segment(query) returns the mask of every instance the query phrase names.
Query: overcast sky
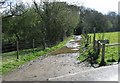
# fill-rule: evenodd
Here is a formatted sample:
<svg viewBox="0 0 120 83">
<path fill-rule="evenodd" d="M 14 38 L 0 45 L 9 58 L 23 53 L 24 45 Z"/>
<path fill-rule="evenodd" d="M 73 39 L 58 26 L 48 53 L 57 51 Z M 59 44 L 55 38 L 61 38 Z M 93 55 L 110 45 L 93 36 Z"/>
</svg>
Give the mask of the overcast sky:
<svg viewBox="0 0 120 83">
<path fill-rule="evenodd" d="M 118 13 L 118 3 L 120 0 L 56 0 L 59 1 L 64 1 L 72 4 L 83 5 L 83 6 L 91 8 L 103 13 L 104 14 L 108 13 L 110 11 L 116 11 L 114 12 Z M 33 0 L 22 0 L 25 2 L 30 2 Z M 41 0 L 37 0 L 35 1 L 39 1 Z"/>
<path fill-rule="evenodd" d="M 108 12 L 109 11 L 113 11 L 118 12 L 118 3 L 120 0 L 71 0 L 71 4 L 73 2 L 80 2 L 81 1 L 85 7 L 90 7 L 90 8 L 98 10 L 100 12 L 104 13 L 104 14 Z M 66 0 L 66 1 L 67 1 L 68 0 Z M 69 1 L 70 3 L 70 0 Z"/>
</svg>

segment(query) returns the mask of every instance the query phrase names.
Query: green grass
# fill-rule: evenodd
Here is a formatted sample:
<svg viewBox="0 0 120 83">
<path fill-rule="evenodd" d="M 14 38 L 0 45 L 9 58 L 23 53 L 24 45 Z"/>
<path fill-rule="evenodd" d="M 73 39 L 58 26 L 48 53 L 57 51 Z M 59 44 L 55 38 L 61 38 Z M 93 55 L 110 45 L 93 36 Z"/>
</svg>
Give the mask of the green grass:
<svg viewBox="0 0 120 83">
<path fill-rule="evenodd" d="M 108 39 L 110 42 L 111 43 L 118 43 L 118 34 L 120 34 L 120 32 L 109 32 L 107 33 L 96 33 L 96 39 L 98 40 L 102 40 L 102 36 L 104 35 L 104 39 Z M 93 34 L 89 34 L 92 38 L 93 41 Z"/>
<path fill-rule="evenodd" d="M 85 60 L 88 56 L 88 54 L 90 50 L 91 49 L 92 51 L 91 47 L 92 49 L 92 45 L 89 45 L 86 49 L 85 46 L 85 39 L 83 35 L 82 36 L 81 34 L 82 38 L 80 41 L 81 44 L 79 49 L 81 49 L 79 51 L 80 55 L 77 59 L 81 61 Z M 85 49 L 87 50 L 84 50 Z"/>
<path fill-rule="evenodd" d="M 82 61 L 86 59 L 88 57 L 89 53 L 93 53 L 92 45 L 87 46 L 89 47 L 83 49 L 83 45 L 82 48 L 81 46 L 79 51 L 80 53 L 80 57 L 79 55 L 78 60 Z M 84 50 L 85 49 L 87 50 Z"/>
<path fill-rule="evenodd" d="M 120 51 L 120 49 L 118 49 L 118 46 L 114 46 L 110 47 L 106 47 L 106 52 L 105 50 L 106 54 L 105 56 L 106 60 L 110 60 L 115 59 L 115 61 L 118 61 L 118 54 L 119 56 L 118 51 Z"/>
<path fill-rule="evenodd" d="M 119 51 L 120 53 L 120 46 L 112 46 L 110 47 L 106 47 L 105 54 L 105 62 L 108 64 L 110 64 L 114 62 L 117 62 L 120 55 Z M 98 60 L 98 63 L 100 63 L 101 59 L 100 57 Z M 98 56 L 101 57 L 101 54 Z M 114 61 L 113 62 L 113 60 L 114 60 Z"/>
<path fill-rule="evenodd" d="M 17 56 L 17 52 L 15 51 L 11 52 L 7 52 L 2 54 L 2 60 L 3 64 L 6 63 L 8 63 L 13 61 L 17 58 L 16 54 Z M 19 57 L 21 58 L 25 56 L 33 54 L 33 49 L 28 49 L 24 50 L 20 50 L 19 53 Z M 36 48 L 34 49 L 36 53 L 37 52 L 41 50 L 40 48 Z"/>
<path fill-rule="evenodd" d="M 42 56 L 50 52 L 55 51 L 55 50 L 63 47 L 67 42 L 68 41 L 73 37 L 70 37 L 66 39 L 62 42 L 61 42 L 57 45 L 50 48 L 46 48 L 45 50 L 38 51 L 33 53 L 31 49 L 31 52 L 29 48 L 29 50 L 24 50 L 24 52 L 20 53 L 19 57 L 20 56 L 19 62 L 17 59 L 16 61 L 16 51 L 12 52 L 3 53 L 2 56 L 3 59 L 2 64 L 0 63 L 2 66 L 2 68 L 0 70 L 2 73 L 2 74 L 6 74 L 12 70 L 16 69 L 17 68 L 21 65 L 26 63 L 37 58 L 37 57 Z M 27 51 L 30 51 L 28 53 L 24 53 Z"/>
<path fill-rule="evenodd" d="M 113 63 L 113 59 L 116 63 L 117 62 L 120 55 L 119 50 L 120 52 L 120 46 L 116 45 L 118 46 L 109 46 L 104 48 L 106 48 L 105 51 L 105 61 L 108 65 L 109 64 Z M 118 34 L 120 34 L 120 32 L 107 32 L 109 33 L 104 33 L 104 39 L 108 39 L 110 42 L 110 44 L 116 43 L 120 43 L 118 41 Z M 87 54 L 82 54 L 82 52 L 78 59 L 81 61 L 87 57 L 88 56 L 88 52 L 86 51 L 85 53 Z M 96 33 L 96 38 L 97 40 L 101 40 L 102 38 L 103 33 Z M 99 58 L 97 59 L 98 65 L 100 63 L 101 59 L 101 54 L 100 52 Z M 93 34 L 89 34 L 92 38 L 93 41 Z M 84 43 L 83 44 L 84 46 Z M 92 46 L 92 43 L 91 44 Z"/>
</svg>

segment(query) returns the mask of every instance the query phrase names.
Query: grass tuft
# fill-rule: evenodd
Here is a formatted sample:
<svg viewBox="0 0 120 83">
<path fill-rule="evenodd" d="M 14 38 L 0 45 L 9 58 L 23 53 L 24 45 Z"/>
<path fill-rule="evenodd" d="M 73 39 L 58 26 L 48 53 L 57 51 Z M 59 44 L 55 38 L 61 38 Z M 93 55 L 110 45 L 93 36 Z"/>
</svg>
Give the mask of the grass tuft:
<svg viewBox="0 0 120 83">
<path fill-rule="evenodd" d="M 31 52 L 30 49 L 29 51 L 26 55 L 26 53 L 22 53 L 18 56 L 20 56 L 20 59 L 18 60 L 16 60 L 16 51 L 12 52 L 3 53 L 2 55 L 3 59 L 1 64 L 0 64 L 2 68 L 1 68 L 0 72 L 1 70 L 2 74 L 6 74 L 11 71 L 19 67 L 19 66 L 28 62 L 35 59 L 48 53 L 56 50 L 61 48 L 71 39 L 73 38 L 71 37 L 70 37 L 66 39 L 62 42 L 61 42 L 57 45 L 50 48 L 46 48 L 45 50 L 38 51 L 33 53 L 31 48 Z M 24 52 L 27 51 L 28 51 L 28 50 L 24 50 Z"/>
</svg>

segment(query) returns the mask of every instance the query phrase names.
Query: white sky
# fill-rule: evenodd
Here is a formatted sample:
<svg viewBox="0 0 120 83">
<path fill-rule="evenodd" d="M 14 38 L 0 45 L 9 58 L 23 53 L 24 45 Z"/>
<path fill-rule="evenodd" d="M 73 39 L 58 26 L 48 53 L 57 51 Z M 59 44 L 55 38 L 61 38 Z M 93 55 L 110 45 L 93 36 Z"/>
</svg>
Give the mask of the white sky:
<svg viewBox="0 0 120 83">
<path fill-rule="evenodd" d="M 104 14 L 106 14 L 110 11 L 116 11 L 114 12 L 118 13 L 118 3 L 120 0 L 55 0 L 58 1 L 64 1 L 72 4 L 83 5 L 83 6 L 91 8 L 103 13 Z M 21 1 L 30 3 L 33 1 L 31 0 L 23 0 Z M 38 1 L 42 1 L 40 0 L 35 0 Z"/>
<path fill-rule="evenodd" d="M 81 4 L 86 7 L 89 7 L 96 10 L 105 14 L 109 12 L 110 11 L 116 11 L 114 12 L 118 13 L 118 3 L 120 0 L 59 0 L 62 1 L 66 1 L 70 3 L 74 3 L 78 4 L 82 5 Z"/>
</svg>

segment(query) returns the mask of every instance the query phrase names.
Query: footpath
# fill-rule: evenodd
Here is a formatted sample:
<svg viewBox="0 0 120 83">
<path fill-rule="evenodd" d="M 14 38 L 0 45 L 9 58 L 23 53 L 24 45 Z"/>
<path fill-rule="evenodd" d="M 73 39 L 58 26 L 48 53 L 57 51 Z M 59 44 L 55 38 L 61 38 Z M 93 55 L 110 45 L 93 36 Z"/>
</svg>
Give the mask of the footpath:
<svg viewBox="0 0 120 83">
<path fill-rule="evenodd" d="M 118 65 L 109 66 L 105 67 L 98 68 L 96 69 L 92 67 L 87 63 L 84 63 L 78 64 L 77 57 L 79 56 L 79 52 L 76 51 L 79 51 L 79 46 L 80 46 L 78 42 L 75 41 L 79 41 L 81 38 L 81 36 L 74 36 L 74 40 L 70 40 L 65 46 L 67 48 L 75 51 L 77 52 L 71 53 L 67 53 L 52 55 L 48 55 L 45 57 L 40 57 L 35 60 L 32 61 L 24 65 L 23 65 L 19 68 L 14 71 L 11 72 L 6 75 L 5 74 L 2 78 L 3 81 L 117 81 L 118 79 Z"/>
</svg>

